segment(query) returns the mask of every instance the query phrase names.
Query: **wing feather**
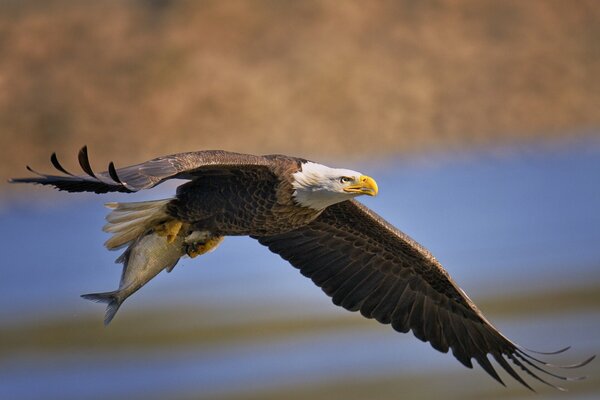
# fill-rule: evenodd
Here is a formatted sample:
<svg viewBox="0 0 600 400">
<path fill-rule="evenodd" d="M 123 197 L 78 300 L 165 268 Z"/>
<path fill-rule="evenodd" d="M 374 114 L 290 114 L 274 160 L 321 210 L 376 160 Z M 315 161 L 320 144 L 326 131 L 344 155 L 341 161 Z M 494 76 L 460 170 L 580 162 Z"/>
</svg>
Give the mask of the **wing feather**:
<svg viewBox="0 0 600 400">
<path fill-rule="evenodd" d="M 397 279 L 394 285 L 379 302 L 372 313 L 373 317 L 379 322 L 384 324 L 388 324 L 392 322 L 394 312 L 404 296 L 413 296 L 413 292 L 408 287 L 410 281 L 402 279 Z"/>
<path fill-rule="evenodd" d="M 331 296 L 334 303 L 352 311 L 360 311 L 363 316 L 391 325 L 396 330 L 404 333 L 411 330 L 419 340 L 428 341 L 436 349 L 443 352 L 450 351 L 465 367 L 472 368 L 473 359 L 494 379 L 504 384 L 488 358 L 488 354 L 512 377 L 529 389 L 534 390 L 515 370 L 507 360 L 534 379 L 561 390 L 560 386 L 552 384 L 534 373 L 532 369 L 561 380 L 576 380 L 582 377 L 571 378 L 560 376 L 544 369 L 555 366 L 535 358 L 501 334 L 483 315 L 465 293 L 459 288 L 433 256 L 409 237 L 392 226 L 366 207 L 355 201 L 346 201 L 328 208 L 314 221 L 306 227 L 274 236 L 256 238 L 260 243 L 287 260 Z M 582 362 L 564 367 L 579 367 L 591 361 L 592 357 Z"/>
<path fill-rule="evenodd" d="M 83 146 L 78 155 L 78 160 L 84 175 L 75 175 L 67 171 L 60 163 L 55 153 L 52 154 L 50 160 L 53 167 L 65 175 L 42 174 L 27 168 L 38 176 L 34 177 L 10 179 L 12 183 L 33 183 L 53 186 L 61 190 L 72 192 L 81 192 L 86 191 L 98 193 L 117 192 L 133 192 L 151 188 L 167 180 L 176 178 L 191 179 L 204 171 L 227 170 L 233 168 L 264 168 L 270 165 L 270 160 L 266 157 L 215 150 L 181 153 L 156 158 L 143 163 L 116 169 L 113 163 L 109 163 L 107 171 L 97 173 L 91 168 L 87 147 Z"/>
<path fill-rule="evenodd" d="M 393 288 L 397 281 L 384 275 L 381 283 L 374 291 L 370 293 L 362 304 L 359 310 L 364 317 L 369 319 L 374 318 L 374 310 L 378 307 L 381 302 L 381 300 L 385 298 L 387 294 L 391 292 Z"/>
<path fill-rule="evenodd" d="M 345 297 L 340 300 L 338 305 L 343 307 L 351 311 L 358 311 L 365 300 L 376 288 L 380 286 L 384 278 L 379 271 L 372 270 L 362 281 L 358 283 L 347 293 Z"/>
</svg>

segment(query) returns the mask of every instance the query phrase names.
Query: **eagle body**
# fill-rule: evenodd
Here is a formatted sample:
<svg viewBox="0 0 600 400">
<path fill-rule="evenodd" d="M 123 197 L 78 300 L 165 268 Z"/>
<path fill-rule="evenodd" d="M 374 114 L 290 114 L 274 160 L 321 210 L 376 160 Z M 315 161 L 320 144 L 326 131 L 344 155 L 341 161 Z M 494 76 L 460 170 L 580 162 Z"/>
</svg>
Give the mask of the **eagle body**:
<svg viewBox="0 0 600 400">
<path fill-rule="evenodd" d="M 416 337 L 442 352 L 451 352 L 465 367 L 472 368 L 473 360 L 498 382 L 505 384 L 490 361 L 495 361 L 507 374 L 528 388 L 533 390 L 514 367 L 534 379 L 558 389 L 563 389 L 546 378 L 568 381 L 582 379 L 561 376 L 550 369 L 580 367 L 590 362 L 593 356 L 577 364 L 558 366 L 539 359 L 529 351 L 508 339 L 492 325 L 429 251 L 354 198 L 361 195 L 375 196 L 379 189 L 373 179 L 356 171 L 329 167 L 300 158 L 281 155 L 260 156 L 215 150 L 173 154 L 119 169 L 111 162 L 105 172 L 95 173 L 91 167 L 85 146 L 78 155 L 84 175 L 73 175 L 60 164 L 54 153 L 49 160 L 61 175 L 40 174 L 27 167 L 38 176 L 10 180 L 17 183 L 34 183 L 48 185 L 70 192 L 135 192 L 153 187 L 169 179 L 184 179 L 189 181 L 178 187 L 175 198 L 134 203 L 109 203 L 110 212 L 104 231 L 114 234 L 105 244 L 110 250 L 128 246 L 118 261 L 125 265 L 118 291 L 85 295 L 89 299 L 108 303 L 105 323 L 109 323 L 123 301 L 164 269 L 171 271 L 181 256 L 194 257 L 215 249 L 225 236 L 249 235 L 291 264 L 323 290 L 336 305 L 391 326 L 398 332 L 412 331 Z"/>
<path fill-rule="evenodd" d="M 306 225 L 315 219 L 322 211 L 299 205 L 293 198 L 293 174 L 299 171 L 304 160 L 285 156 L 277 155 L 273 156 L 265 156 L 266 165 L 259 167 L 208 171 L 198 178 L 179 186 L 176 196 L 168 206 L 168 213 L 175 218 L 191 224 L 195 230 L 208 231 L 216 235 L 227 236 L 247 235 L 264 236 L 286 232 Z"/>
</svg>

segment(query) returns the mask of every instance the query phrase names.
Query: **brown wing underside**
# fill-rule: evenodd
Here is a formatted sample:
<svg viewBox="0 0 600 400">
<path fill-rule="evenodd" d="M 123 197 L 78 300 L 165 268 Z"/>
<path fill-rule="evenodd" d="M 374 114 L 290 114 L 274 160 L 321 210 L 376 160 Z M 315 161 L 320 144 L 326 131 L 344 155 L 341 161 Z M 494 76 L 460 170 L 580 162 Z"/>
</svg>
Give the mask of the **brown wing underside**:
<svg viewBox="0 0 600 400">
<path fill-rule="evenodd" d="M 563 380 L 578 379 L 562 377 L 545 370 L 550 364 L 537 360 L 505 337 L 490 324 L 461 289 L 457 286 L 433 256 L 406 235 L 394 228 L 366 207 L 355 201 L 347 201 L 328 208 L 313 222 L 306 227 L 275 236 L 255 238 L 262 244 L 288 261 L 332 298 L 334 304 L 392 326 L 398 332 L 412 331 L 421 341 L 429 341 L 435 349 L 446 353 L 450 348 L 456 358 L 467 367 L 472 368 L 471 359 L 475 359 L 487 373 L 503 384 L 487 356 L 491 355 L 502 368 L 526 387 L 531 388 L 506 360 L 511 362 L 529 375 L 551 386 L 559 388 L 536 375 L 533 369 Z M 588 364 L 589 360 L 571 367 Z"/>
<path fill-rule="evenodd" d="M 80 151 L 78 156 L 79 164 L 86 175 L 75 175 L 66 170 L 59 162 L 54 152 L 51 157 L 51 164 L 64 175 L 53 175 L 38 173 L 28 166 L 27 168 L 38 176 L 33 177 L 12 179 L 11 182 L 18 183 L 34 183 L 54 186 L 60 190 L 72 192 L 81 192 L 85 191 L 98 193 L 117 192 L 133 192 L 151 188 L 169 179 L 179 178 L 188 179 L 192 178 L 194 174 L 202 170 L 223 170 L 233 168 L 261 168 L 270 166 L 270 160 L 265 157 L 214 150 L 182 153 L 161 157 L 135 165 L 117 169 L 111 161 L 106 172 L 95 173 L 90 165 L 87 148 L 83 147 Z"/>
</svg>

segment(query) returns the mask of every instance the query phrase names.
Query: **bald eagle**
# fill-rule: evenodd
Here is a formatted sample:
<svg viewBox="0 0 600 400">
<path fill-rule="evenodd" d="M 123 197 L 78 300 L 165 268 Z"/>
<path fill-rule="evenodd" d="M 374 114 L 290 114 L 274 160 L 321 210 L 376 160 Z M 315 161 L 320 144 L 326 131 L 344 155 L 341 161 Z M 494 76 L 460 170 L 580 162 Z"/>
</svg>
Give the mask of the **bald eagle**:
<svg viewBox="0 0 600 400">
<path fill-rule="evenodd" d="M 410 329 L 418 339 L 429 342 L 433 348 L 445 353 L 449 351 L 466 367 L 472 368 L 472 358 L 491 376 L 504 385 L 489 359 L 488 354 L 513 378 L 529 389 L 534 390 L 515 370 L 509 361 L 530 376 L 557 389 L 563 389 L 541 377 L 540 373 L 562 380 L 582 379 L 562 376 L 549 371 L 547 367 L 574 368 L 588 364 L 595 356 L 577 364 L 558 366 L 541 360 L 507 338 L 496 329 L 428 251 L 353 198 L 361 195 L 376 196 L 379 188 L 373 178 L 352 170 L 332 168 L 300 158 L 281 155 L 258 156 L 217 150 L 182 153 L 160 157 L 143 163 L 118 169 L 111 162 L 106 172 L 96 173 L 91 168 L 86 147 L 79 152 L 79 162 L 86 175 L 74 175 L 67 171 L 52 153 L 51 164 L 64 175 L 40 174 L 27 167 L 38 176 L 10 180 L 14 182 L 50 185 L 69 192 L 133 192 L 154 187 L 167 180 L 176 178 L 189 180 L 178 187 L 175 198 L 138 203 L 112 203 L 106 230 L 114 234 L 106 243 L 109 250 L 129 246 L 125 256 L 143 246 L 152 246 L 156 241 L 139 239 L 151 235 L 165 236 L 166 240 L 158 250 L 176 255 L 167 265 L 160 264 L 158 270 L 172 269 L 181 255 L 193 257 L 214 249 L 225 236 L 248 235 L 281 256 L 322 289 L 336 305 L 391 326 L 398 332 L 407 333 Z M 121 303 L 121 298 L 109 317 L 109 322 Z M 543 354 L 558 354 L 566 349 Z"/>
</svg>

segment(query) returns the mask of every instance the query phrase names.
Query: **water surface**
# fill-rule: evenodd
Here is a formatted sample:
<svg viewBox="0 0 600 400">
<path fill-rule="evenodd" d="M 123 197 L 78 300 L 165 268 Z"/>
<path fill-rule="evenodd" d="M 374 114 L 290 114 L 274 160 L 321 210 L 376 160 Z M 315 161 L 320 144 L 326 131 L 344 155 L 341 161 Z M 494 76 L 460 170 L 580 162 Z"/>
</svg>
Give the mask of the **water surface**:
<svg viewBox="0 0 600 400">
<path fill-rule="evenodd" d="M 509 296 L 533 291 L 551 294 L 560 287 L 600 284 L 600 142 L 592 141 L 563 148 L 534 147 L 439 157 L 399 160 L 387 165 L 347 165 L 377 178 L 381 195 L 363 202 L 429 249 L 474 300 L 491 296 Z M 0 360 L 0 397 L 30 399 L 55 398 L 72 399 L 154 395 L 162 393 L 200 393 L 206 396 L 331 380 L 435 370 L 450 371 L 462 368 L 451 356 L 440 354 L 408 335 L 398 335 L 390 330 L 358 331 L 342 328 L 320 334 L 294 335 L 266 343 L 240 340 L 212 347 L 197 344 L 188 348 L 169 348 L 169 343 L 143 351 L 61 351 L 49 349 L 43 354 L 24 348 Z M 121 268 L 112 262 L 118 255 L 102 248 L 107 235 L 100 231 L 106 211 L 101 203 L 114 200 L 137 201 L 171 196 L 174 183 L 145 193 L 101 196 L 62 194 L 50 196 L 51 204 L 44 204 L 45 189 L 40 188 L 38 197 L 3 206 L 1 213 L 3 262 L 0 272 L 0 328 L 65 318 L 76 323 L 94 315 L 101 331 L 103 307 L 80 299 L 79 294 L 116 288 Z M 217 252 L 192 260 L 183 260 L 171 274 L 162 273 L 126 303 L 113 323 L 129 325 L 138 311 L 176 309 L 177 305 L 207 307 L 217 311 L 200 324 L 213 324 L 215 329 L 242 321 L 259 324 L 262 319 L 292 319 L 308 315 L 337 315 L 345 312 L 334 307 L 321 291 L 281 259 L 249 238 L 227 238 Z M 578 345 L 576 355 L 598 351 L 599 312 L 570 315 L 559 314 L 522 320 L 505 317 L 497 325 L 531 347 L 556 348 L 565 343 Z M 177 322 L 177 314 L 169 316 L 169 329 L 189 329 L 186 321 Z M 465 371 L 461 376 L 483 378 L 482 372 Z M 239 304 L 245 305 L 238 314 L 226 312 Z"/>
</svg>

